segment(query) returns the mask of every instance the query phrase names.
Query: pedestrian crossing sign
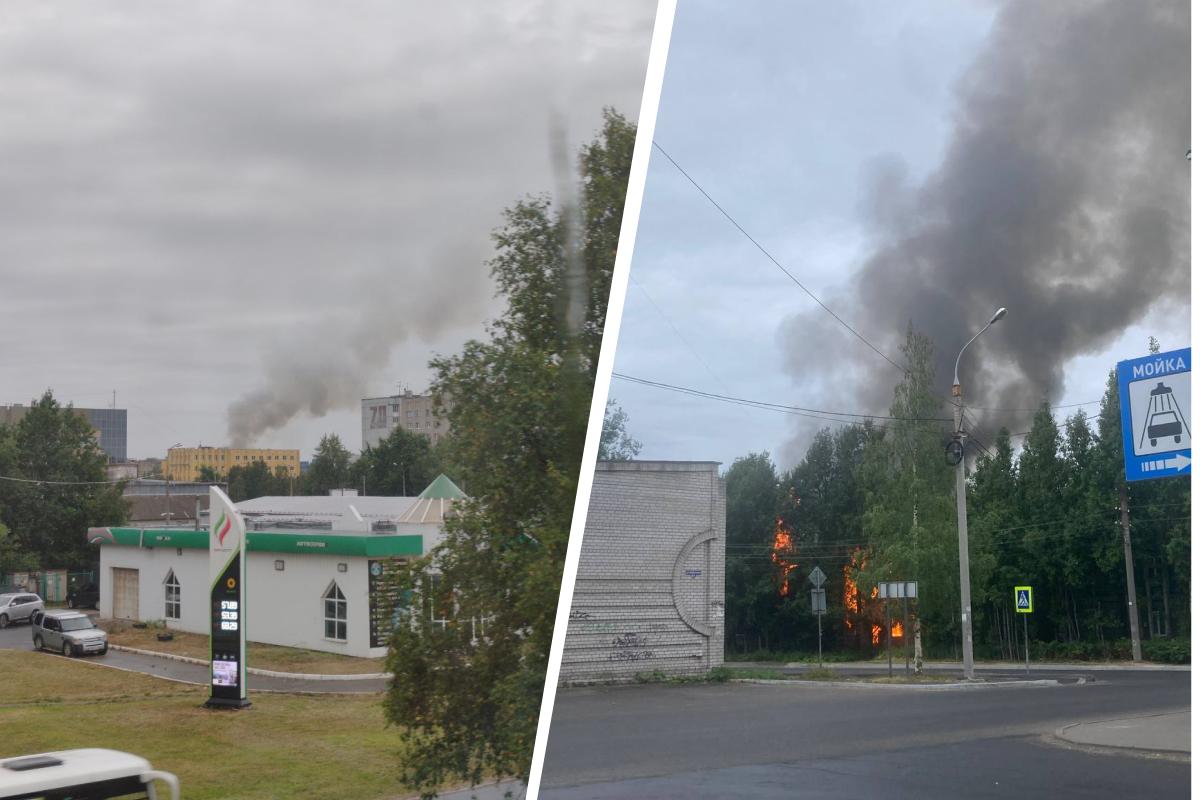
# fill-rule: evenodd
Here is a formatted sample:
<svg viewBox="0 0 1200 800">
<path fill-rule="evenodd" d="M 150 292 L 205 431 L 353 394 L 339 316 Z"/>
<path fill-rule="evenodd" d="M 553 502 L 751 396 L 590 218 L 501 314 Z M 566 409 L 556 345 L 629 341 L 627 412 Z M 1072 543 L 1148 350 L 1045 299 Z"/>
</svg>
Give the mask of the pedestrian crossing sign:
<svg viewBox="0 0 1200 800">
<path fill-rule="evenodd" d="M 1015 589 L 1015 609 L 1017 613 L 1032 613 L 1033 609 L 1032 590 L 1032 586 L 1018 586 L 1013 588 Z"/>
</svg>

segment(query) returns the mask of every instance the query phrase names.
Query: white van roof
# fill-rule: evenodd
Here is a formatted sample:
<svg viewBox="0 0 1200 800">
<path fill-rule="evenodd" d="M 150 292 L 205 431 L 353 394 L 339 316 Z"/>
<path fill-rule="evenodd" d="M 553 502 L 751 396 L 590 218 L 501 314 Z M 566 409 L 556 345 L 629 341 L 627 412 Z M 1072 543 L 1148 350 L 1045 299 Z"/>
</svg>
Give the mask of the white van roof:
<svg viewBox="0 0 1200 800">
<path fill-rule="evenodd" d="M 35 754 L 0 760 L 0 798 L 18 797 L 28 793 L 75 787 L 81 784 L 141 776 L 153 770 L 146 759 L 127 753 L 108 749 L 88 748 Z M 6 769 L 7 764 L 37 757 L 49 757 L 59 760 L 61 764 L 22 770 Z"/>
</svg>

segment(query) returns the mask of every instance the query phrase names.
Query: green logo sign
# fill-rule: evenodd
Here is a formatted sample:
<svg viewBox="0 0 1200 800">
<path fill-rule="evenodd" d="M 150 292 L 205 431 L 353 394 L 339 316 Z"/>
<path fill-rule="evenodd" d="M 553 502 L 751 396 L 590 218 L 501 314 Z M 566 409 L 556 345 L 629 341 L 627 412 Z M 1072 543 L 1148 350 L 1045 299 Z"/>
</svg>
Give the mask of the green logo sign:
<svg viewBox="0 0 1200 800">
<path fill-rule="evenodd" d="M 1033 609 L 1033 595 L 1031 586 L 1014 586 L 1015 594 L 1015 609 L 1017 613 L 1032 613 Z"/>
</svg>

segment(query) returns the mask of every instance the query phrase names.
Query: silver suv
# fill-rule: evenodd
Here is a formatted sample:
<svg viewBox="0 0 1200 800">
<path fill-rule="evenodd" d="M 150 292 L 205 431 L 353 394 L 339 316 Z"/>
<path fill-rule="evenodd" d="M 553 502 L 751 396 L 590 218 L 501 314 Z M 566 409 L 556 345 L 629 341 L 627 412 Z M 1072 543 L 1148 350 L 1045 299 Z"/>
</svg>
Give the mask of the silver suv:
<svg viewBox="0 0 1200 800">
<path fill-rule="evenodd" d="M 44 610 L 44 603 L 41 597 L 32 593 L 19 592 L 0 594 L 0 628 L 5 628 L 14 622 L 23 621 L 28 621 L 34 612 Z"/>
<path fill-rule="evenodd" d="M 75 611 L 36 612 L 32 619 L 32 634 L 33 644 L 36 650 L 48 649 L 58 652 L 65 656 L 80 656 L 90 654 L 105 654 L 108 650 L 107 634 L 97 627 L 88 615 Z"/>
</svg>

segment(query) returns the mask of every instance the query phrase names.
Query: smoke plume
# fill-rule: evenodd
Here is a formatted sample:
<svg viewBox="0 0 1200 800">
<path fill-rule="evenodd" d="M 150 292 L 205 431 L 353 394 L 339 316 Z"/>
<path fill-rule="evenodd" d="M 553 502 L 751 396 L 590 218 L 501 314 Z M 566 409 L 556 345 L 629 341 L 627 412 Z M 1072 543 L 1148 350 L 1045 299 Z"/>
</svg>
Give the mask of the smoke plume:
<svg viewBox="0 0 1200 800">
<path fill-rule="evenodd" d="M 1006 319 L 971 347 L 960 366 L 968 407 L 1028 408 L 1062 398 L 1064 367 L 1073 356 L 1102 350 L 1153 307 L 1189 301 L 1189 272 L 1190 10 L 1184 1 L 1144 3 L 1081 0 L 1077 2 L 1009 2 L 1000 7 L 985 49 L 958 85 L 954 129 L 939 168 L 916 186 L 895 157 L 872 160 L 862 212 L 874 236 L 872 251 L 837 305 L 862 333 L 896 361 L 909 322 L 934 341 L 939 389 L 949 390 L 955 355 L 1000 305 L 1010 309 Z M 867 367 L 848 378 L 859 386 L 855 406 L 886 410 L 900 373 L 815 309 L 787 320 L 779 332 L 785 341 L 812 341 L 815 330 L 829 346 L 789 348 L 789 370 L 804 382 L 836 368 L 832 358 L 852 354 Z M 982 429 L 1018 423 L 1013 417 L 977 412 Z"/>
<path fill-rule="evenodd" d="M 299 333 L 292 332 L 265 358 L 260 387 L 245 393 L 228 407 L 228 432 L 233 447 L 246 446 L 268 431 L 280 428 L 302 413 L 317 418 L 337 409 L 357 408 L 368 384 L 388 365 L 395 348 L 412 338 L 426 341 L 476 322 L 482 324 L 488 314 L 487 295 L 492 286 L 485 275 L 485 254 L 463 244 L 434 258 L 427 269 L 397 269 L 380 272 L 375 286 L 355 288 L 362 301 L 349 317 L 318 319 Z"/>
</svg>

